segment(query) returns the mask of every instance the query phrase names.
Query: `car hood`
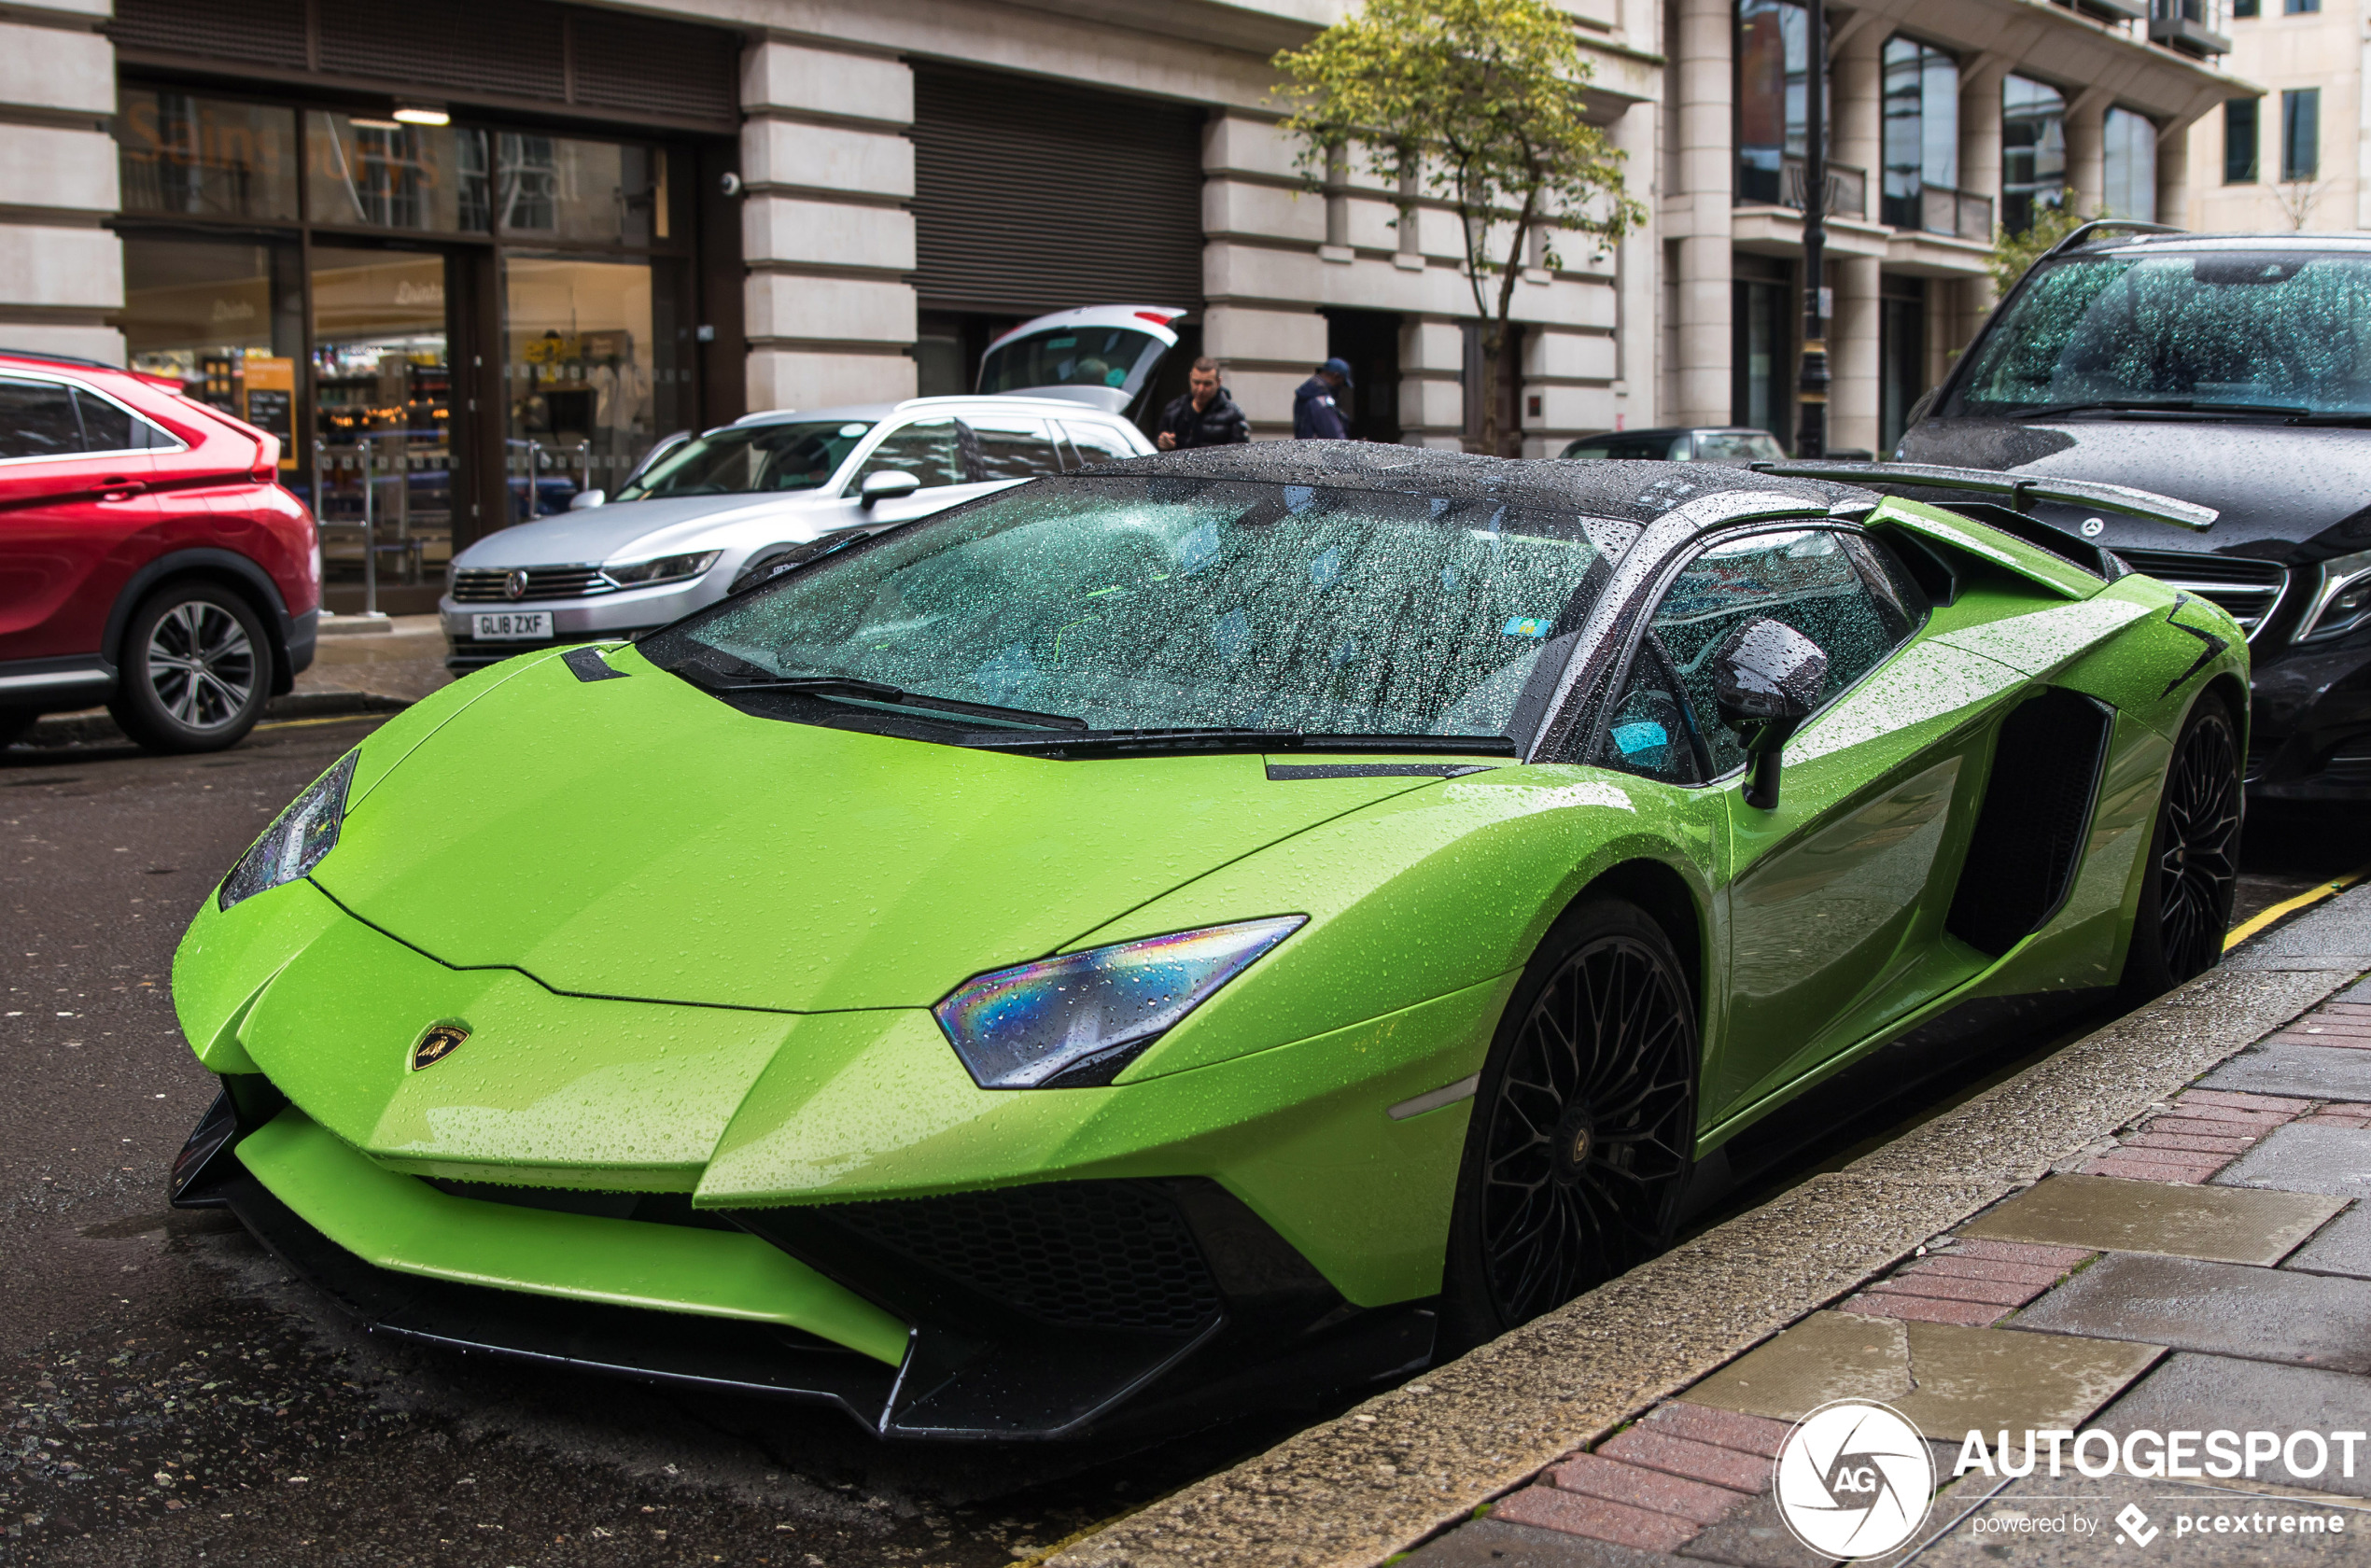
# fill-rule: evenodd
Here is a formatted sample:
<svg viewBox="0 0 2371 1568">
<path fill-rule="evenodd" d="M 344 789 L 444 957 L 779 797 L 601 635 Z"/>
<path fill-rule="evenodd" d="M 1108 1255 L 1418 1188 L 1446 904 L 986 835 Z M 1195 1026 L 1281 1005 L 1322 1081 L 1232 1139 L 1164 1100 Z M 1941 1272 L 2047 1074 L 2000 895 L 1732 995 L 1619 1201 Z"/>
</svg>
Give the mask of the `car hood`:
<svg viewBox="0 0 2371 1568">
<path fill-rule="evenodd" d="M 1969 418 L 1928 419 L 1905 434 L 1900 459 L 2125 484 L 2216 508 L 2223 515 L 2206 534 L 2189 534 L 2145 521 L 2105 515 L 2103 532 L 2092 536 L 2110 548 L 2211 551 L 2278 559 L 2330 553 L 2286 550 L 2343 524 L 2347 549 L 2371 542 L 2371 515 L 2356 520 L 2371 500 L 2371 431 L 2327 427 L 2298 427 L 2259 421 L 2188 419 L 2116 419 L 2087 416 L 2055 423 Z M 2062 525 L 2078 525 L 2092 513 L 2084 509 L 2037 507 L 2037 512 Z"/>
<path fill-rule="evenodd" d="M 593 507 L 501 529 L 464 550 L 454 564 L 462 568 L 501 568 L 582 563 L 593 564 L 709 547 L 709 536 L 719 529 L 757 520 L 779 521 L 781 539 L 794 542 L 812 535 L 815 525 L 801 532 L 802 513 L 823 511 L 840 499 L 825 490 L 787 496 L 721 495 L 659 498 Z"/>
<path fill-rule="evenodd" d="M 312 876 L 341 906 L 386 934 L 455 968 L 513 967 L 562 994 L 805 1012 L 928 1006 L 970 974 L 1045 956 L 1206 872 L 1345 812 L 1438 779 L 1404 777 L 1269 780 L 1259 755 L 1169 756 L 1061 762 L 748 716 L 621 649 L 609 657 L 626 679 L 581 679 L 556 656 L 518 673 L 453 717 L 386 771 L 373 770 L 368 746 L 340 841 Z"/>
</svg>

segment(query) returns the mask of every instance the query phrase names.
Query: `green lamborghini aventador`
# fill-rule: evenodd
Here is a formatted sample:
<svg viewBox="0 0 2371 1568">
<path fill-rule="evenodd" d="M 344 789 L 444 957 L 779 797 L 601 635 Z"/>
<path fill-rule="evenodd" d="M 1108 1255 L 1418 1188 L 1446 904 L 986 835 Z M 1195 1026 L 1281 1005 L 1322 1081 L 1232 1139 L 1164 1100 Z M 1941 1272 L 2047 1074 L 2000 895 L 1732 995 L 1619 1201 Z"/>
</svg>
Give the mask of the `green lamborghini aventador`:
<svg viewBox="0 0 2371 1568">
<path fill-rule="evenodd" d="M 2215 962 L 2234 890 L 2248 696 L 2245 638 L 2227 616 L 2015 510 L 2036 494 L 2204 528 L 2213 514 L 2137 492 L 1947 470 L 1506 461 L 1390 447 L 1272 443 L 1132 460 L 1022 484 L 921 522 L 818 539 L 770 578 L 638 642 L 533 652 L 473 675 L 391 720 L 304 791 L 232 870 L 189 930 L 173 974 L 180 1023 L 224 1091 L 175 1165 L 175 1202 L 221 1206 L 377 1331 L 616 1373 L 834 1402 L 885 1436 L 1073 1436 L 1399 1373 L 1551 1308 L 1654 1253 L 1688 1215 L 1837 1115 L 2114 994 L 2149 995 Z"/>
</svg>

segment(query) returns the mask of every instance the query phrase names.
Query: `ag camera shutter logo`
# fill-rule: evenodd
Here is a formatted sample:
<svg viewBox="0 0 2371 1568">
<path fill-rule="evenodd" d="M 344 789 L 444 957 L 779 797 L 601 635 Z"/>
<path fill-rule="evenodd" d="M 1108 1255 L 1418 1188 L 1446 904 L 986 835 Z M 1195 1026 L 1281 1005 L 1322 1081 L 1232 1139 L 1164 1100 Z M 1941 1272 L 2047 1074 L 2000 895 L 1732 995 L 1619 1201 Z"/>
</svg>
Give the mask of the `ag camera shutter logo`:
<svg viewBox="0 0 2371 1568">
<path fill-rule="evenodd" d="M 1829 1558 L 1856 1559 L 1887 1554 L 1910 1539 L 1927 1519 L 1935 1483 L 1933 1458 L 1918 1430 L 1900 1413 L 1879 1403 L 1840 1399 L 1815 1409 L 1791 1431 L 1781 1450 L 1775 1465 L 1775 1500 L 1783 1521 L 1805 1547 Z"/>
</svg>

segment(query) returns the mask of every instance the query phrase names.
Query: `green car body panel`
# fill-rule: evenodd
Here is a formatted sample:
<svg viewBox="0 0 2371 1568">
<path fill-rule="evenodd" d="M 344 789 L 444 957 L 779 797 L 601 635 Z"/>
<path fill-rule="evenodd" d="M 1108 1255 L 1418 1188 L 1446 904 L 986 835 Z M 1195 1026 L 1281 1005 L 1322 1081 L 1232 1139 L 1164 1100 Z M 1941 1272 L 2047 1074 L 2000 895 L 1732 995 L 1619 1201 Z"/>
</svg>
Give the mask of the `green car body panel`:
<svg viewBox="0 0 2371 1568">
<path fill-rule="evenodd" d="M 1381 1308 L 1438 1294 L 1473 1099 L 1392 1111 L 1480 1072 L 1516 984 L 1555 917 L 1592 887 L 1653 885 L 1690 913 L 1702 1037 L 1698 1155 L 1707 1156 L 1803 1092 L 1963 1002 L 2113 986 L 2125 959 L 2168 755 L 2191 707 L 2213 686 L 2245 722 L 2246 640 L 2221 611 L 2137 575 L 2108 582 L 2021 539 L 1934 507 L 1887 499 L 1859 526 L 1931 544 L 1960 573 L 1957 595 L 1789 740 L 1778 807 L 1753 809 L 1730 778 L 1687 787 L 1593 764 L 1436 751 L 1045 758 L 749 715 L 618 647 L 606 664 L 629 679 L 585 680 L 550 652 L 486 669 L 414 706 L 360 745 L 338 844 L 308 875 L 196 917 L 175 961 L 174 996 L 187 1039 L 212 1071 L 271 1084 L 289 1104 L 237 1145 L 244 1167 L 304 1222 L 374 1267 L 554 1297 L 785 1326 L 894 1365 L 909 1325 L 757 1236 L 476 1201 L 431 1183 L 677 1195 L 715 1214 L 958 1194 L 1052 1182 L 1203 1179 L 1249 1208 L 1354 1307 Z M 1050 955 L 1284 914 L 1307 921 L 1100 1086 L 1022 1092 L 978 1087 L 930 1010 L 972 975 Z M 2058 912 L 2001 955 L 1980 953 L 1943 929 L 2002 721 L 2022 699 L 2055 687 L 2112 707 L 2112 729 L 2081 861 Z M 1462 774 L 1270 778 L 1274 763 L 1462 764 Z M 451 1057 L 415 1071 L 414 1048 L 439 1023 L 469 1031 Z"/>
</svg>

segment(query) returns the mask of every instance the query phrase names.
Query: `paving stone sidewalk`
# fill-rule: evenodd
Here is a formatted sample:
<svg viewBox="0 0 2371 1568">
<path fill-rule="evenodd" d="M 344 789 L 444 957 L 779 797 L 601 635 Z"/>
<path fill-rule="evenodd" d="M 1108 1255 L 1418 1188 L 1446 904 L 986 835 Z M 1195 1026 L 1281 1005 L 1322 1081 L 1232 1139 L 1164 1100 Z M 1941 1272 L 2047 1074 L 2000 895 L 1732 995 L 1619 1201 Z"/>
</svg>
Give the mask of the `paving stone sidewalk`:
<svg viewBox="0 0 2371 1568">
<path fill-rule="evenodd" d="M 2349 1533 L 2250 1538 L 2152 1535 L 2153 1561 L 2370 1561 L 2371 1447 L 2305 1484 L 2268 1465 L 2256 1485 L 2033 1475 L 2024 1479 L 1953 1474 L 1967 1431 L 2371 1430 L 2371 1009 L 2366 980 L 2261 1041 L 2035 1183 L 1929 1239 L 1904 1264 L 1790 1326 L 1419 1549 L 1394 1560 L 1411 1568 L 1804 1568 L 1826 1562 L 1783 1527 L 1771 1493 L 1775 1457 L 1792 1422 L 1830 1400 L 1857 1396 L 1892 1405 L 1929 1435 L 1942 1493 L 1923 1533 L 1886 1563 L 2089 1562 L 2104 1551 L 2138 1549 L 2119 1537 L 2115 1515 L 2129 1501 L 2165 1520 L 2183 1511 L 2341 1517 Z M 2095 1522 L 2093 1533 L 2018 1533 L 2018 1520 L 2081 1515 Z"/>
</svg>

